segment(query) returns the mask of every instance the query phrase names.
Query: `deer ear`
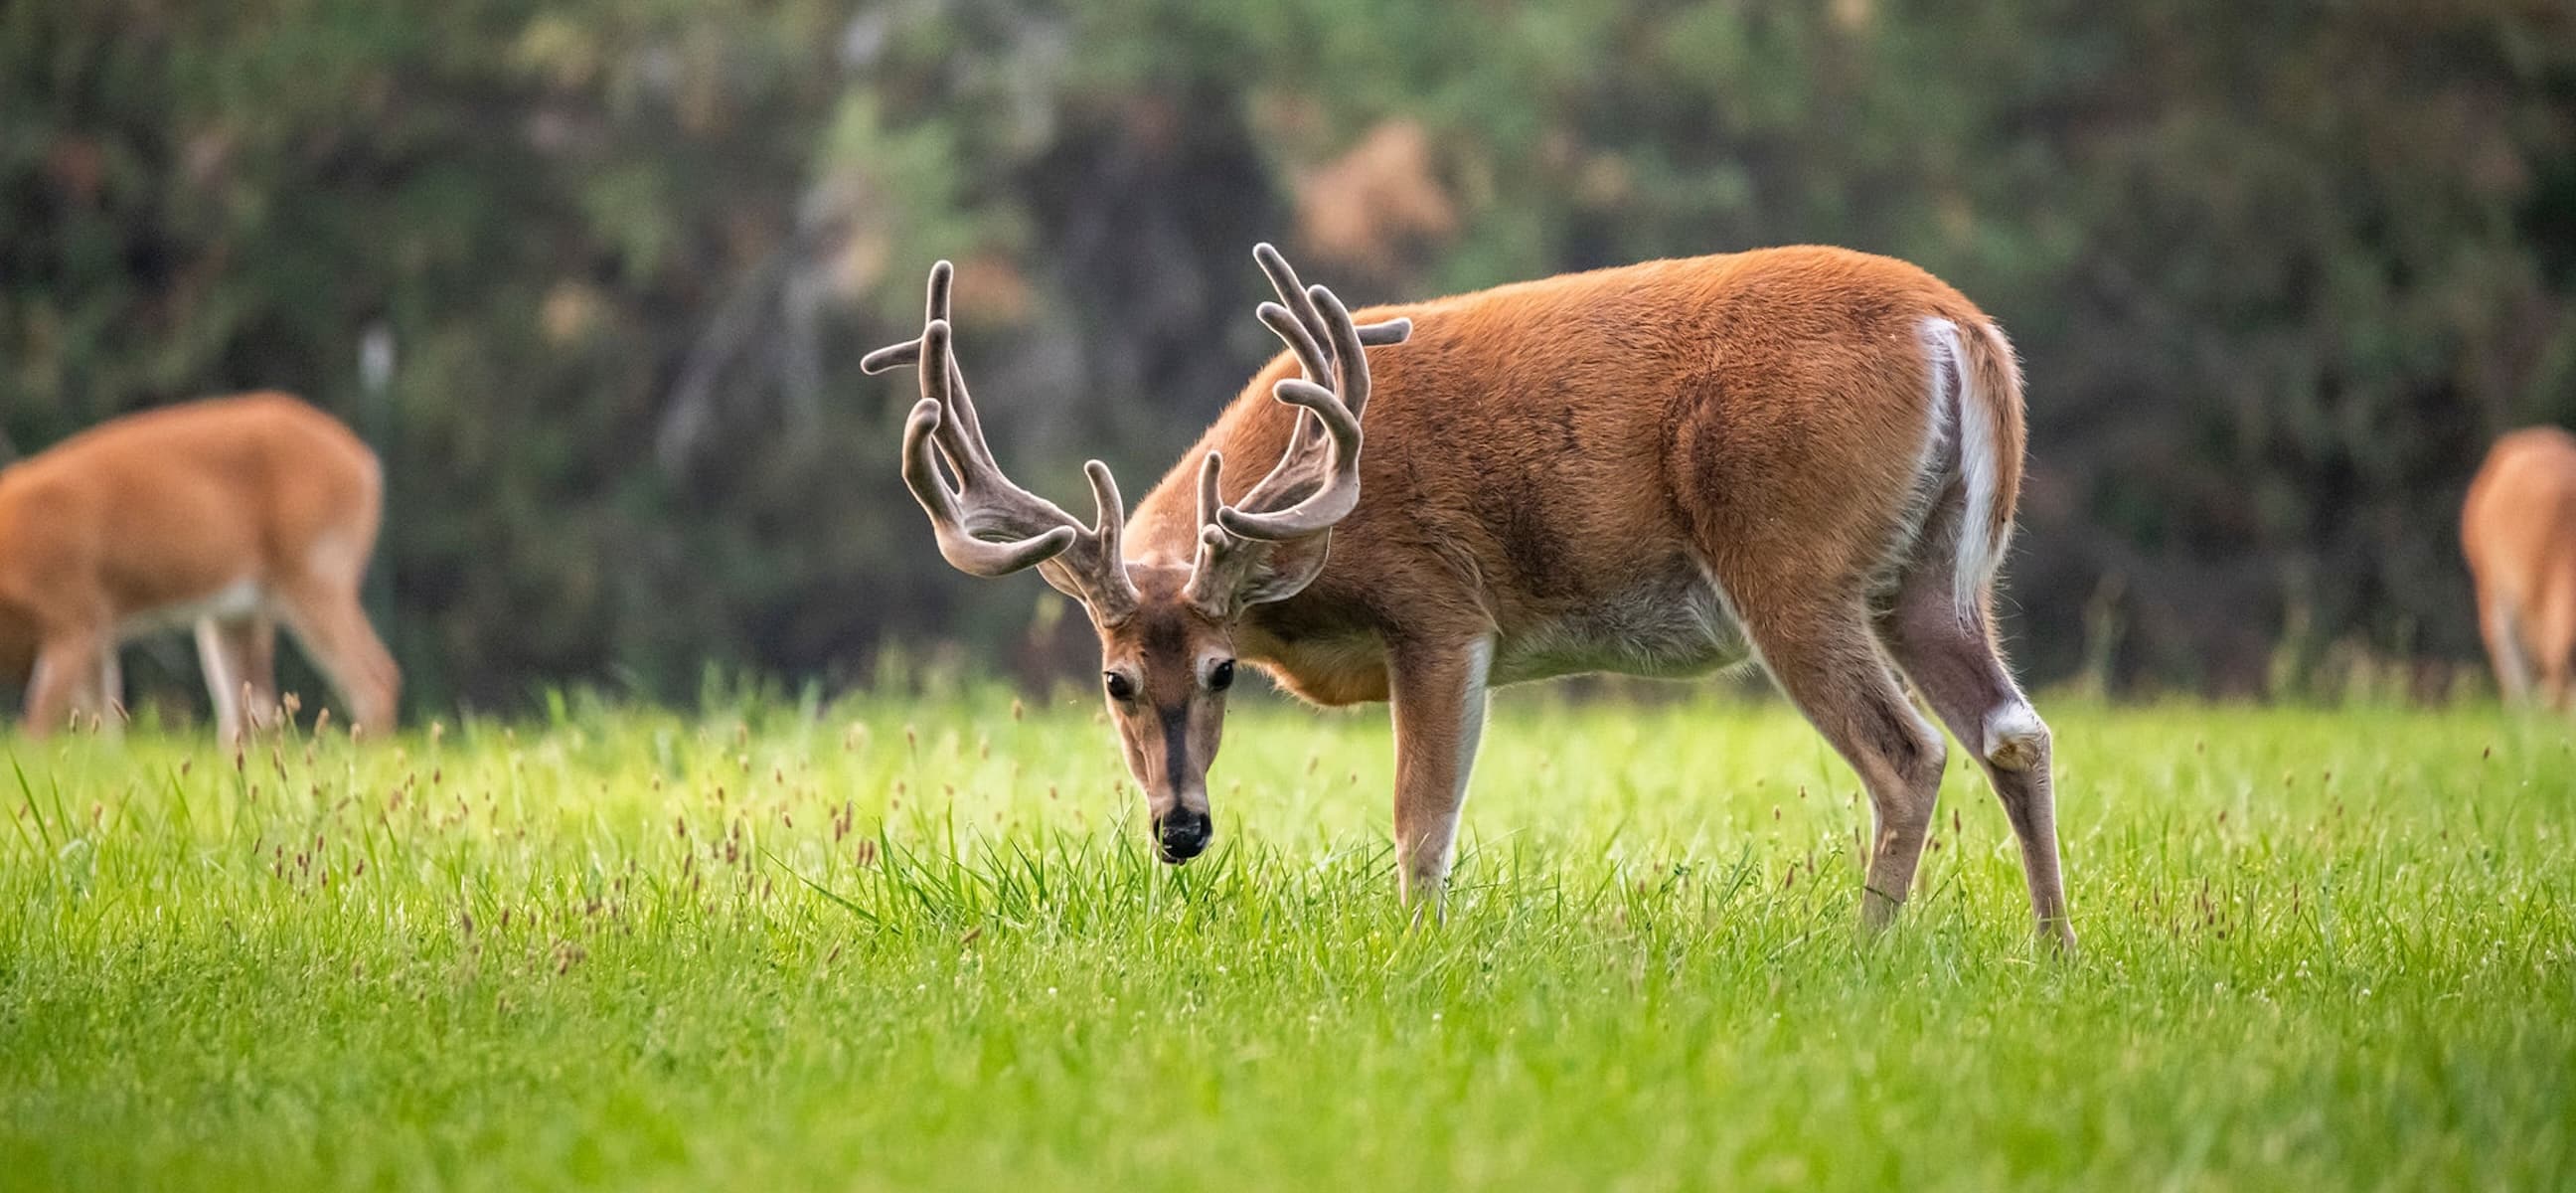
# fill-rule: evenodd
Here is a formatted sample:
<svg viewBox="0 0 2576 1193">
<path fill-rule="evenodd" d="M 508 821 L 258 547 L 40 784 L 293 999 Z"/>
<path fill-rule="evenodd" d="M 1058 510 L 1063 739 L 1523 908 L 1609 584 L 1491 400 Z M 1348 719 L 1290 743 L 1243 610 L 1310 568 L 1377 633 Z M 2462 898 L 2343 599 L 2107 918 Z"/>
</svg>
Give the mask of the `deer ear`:
<svg viewBox="0 0 2576 1193">
<path fill-rule="evenodd" d="M 1103 600 L 1091 585 L 1091 578 L 1070 568 L 1061 560 L 1050 560 L 1036 566 L 1036 570 L 1049 586 L 1080 604 L 1096 624 L 1110 624 L 1121 621 L 1132 611 L 1132 604 L 1113 598 Z M 1123 560 L 1118 566 L 1120 579 L 1133 586 L 1133 574 L 1126 571 Z"/>
<path fill-rule="evenodd" d="M 1327 532 L 1302 540 L 1264 545 L 1264 553 L 1241 584 L 1234 598 L 1237 609 L 1283 600 L 1301 593 L 1321 573 L 1327 560 L 1331 535 Z"/>
<path fill-rule="evenodd" d="M 1075 600 L 1088 608 L 1091 602 L 1076 574 L 1054 559 L 1037 565 L 1036 570 L 1046 583 L 1060 593 Z"/>
</svg>

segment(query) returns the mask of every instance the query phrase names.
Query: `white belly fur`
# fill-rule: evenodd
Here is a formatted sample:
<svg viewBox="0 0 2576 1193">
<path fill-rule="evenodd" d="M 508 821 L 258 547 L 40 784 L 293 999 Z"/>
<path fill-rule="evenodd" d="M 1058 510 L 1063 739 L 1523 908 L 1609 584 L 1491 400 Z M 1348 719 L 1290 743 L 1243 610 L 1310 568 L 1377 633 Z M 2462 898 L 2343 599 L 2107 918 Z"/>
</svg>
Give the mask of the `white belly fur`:
<svg viewBox="0 0 2576 1193">
<path fill-rule="evenodd" d="M 1656 678 L 1679 678 L 1706 674 L 1745 661 L 1752 652 L 1718 585 L 1696 566 L 1642 579 L 1612 598 L 1547 622 L 1506 632 L 1498 640 L 1492 667 L 1492 683 L 1516 683 L 1589 672 L 1604 672 Z"/>
<path fill-rule="evenodd" d="M 203 597 L 132 614 L 119 622 L 116 628 L 118 639 L 125 640 L 192 625 L 203 619 L 233 620 L 252 616 L 264 607 L 265 595 L 255 581 L 245 578 L 226 585 Z"/>
</svg>

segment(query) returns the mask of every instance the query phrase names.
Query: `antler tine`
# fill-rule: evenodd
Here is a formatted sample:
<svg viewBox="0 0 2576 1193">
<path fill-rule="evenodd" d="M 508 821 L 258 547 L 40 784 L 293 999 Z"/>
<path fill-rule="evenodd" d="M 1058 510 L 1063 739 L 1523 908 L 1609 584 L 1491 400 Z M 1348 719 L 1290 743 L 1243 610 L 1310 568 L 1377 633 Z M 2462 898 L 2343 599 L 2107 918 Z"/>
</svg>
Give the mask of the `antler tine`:
<svg viewBox="0 0 2576 1193">
<path fill-rule="evenodd" d="M 1057 557 L 1072 546 L 1079 532 L 1070 524 L 1055 527 L 1034 537 L 1010 543 L 995 542 L 975 537 L 964 528 L 968 515 L 958 506 L 957 495 L 940 475 L 934 459 L 933 437 L 942 420 L 938 401 L 926 397 L 915 406 L 906 428 L 902 474 L 908 488 L 930 516 L 941 555 L 953 566 L 974 576 L 995 577 L 1019 571 Z"/>
<path fill-rule="evenodd" d="M 1331 358 L 1298 316 L 1280 303 L 1266 302 L 1257 307 L 1256 316 L 1286 343 L 1299 362 L 1302 375 L 1309 381 L 1321 383 L 1334 376 Z M 1315 437 L 1322 431 L 1315 416 L 1301 412 L 1295 423 L 1289 444 L 1274 472 L 1313 450 Z"/>
<path fill-rule="evenodd" d="M 920 358 L 921 346 L 916 340 L 901 342 L 876 349 L 863 356 L 860 365 L 861 371 L 868 375 L 876 375 L 915 364 Z"/>
<path fill-rule="evenodd" d="M 943 259 L 935 262 L 929 276 L 924 324 L 950 321 L 950 297 L 955 269 L 950 261 Z M 859 363 L 863 373 L 873 375 L 916 363 L 921 359 L 922 342 L 915 340 L 887 346 L 866 354 Z"/>
<path fill-rule="evenodd" d="M 906 420 L 903 473 L 908 488 L 930 517 L 944 559 L 968 574 L 992 577 L 1044 564 L 1050 582 L 1107 615 L 1132 604 L 1134 593 L 1120 549 L 1124 505 L 1106 466 L 1095 459 L 1085 465 L 1097 509 L 1094 523 L 1087 528 L 1059 506 L 1013 483 L 998 465 L 985 438 L 955 356 L 948 308 L 954 267 L 942 260 L 931 270 L 922 336 L 917 340 L 882 348 L 865 356 L 861 367 L 873 373 L 908 363 L 918 365 L 922 398 Z M 939 469 L 942 458 L 957 480 L 953 487 Z"/>
<path fill-rule="evenodd" d="M 1085 475 L 1092 489 L 1095 503 L 1095 522 L 1090 532 L 1105 567 L 1114 572 L 1118 589 L 1133 592 L 1124 570 L 1122 540 L 1125 515 L 1122 499 L 1109 468 L 1103 461 L 1092 459 L 1085 463 Z"/>
<path fill-rule="evenodd" d="M 1050 523 L 1076 524 L 1072 516 L 1046 499 L 1017 486 L 1003 474 L 983 434 L 954 352 L 953 327 L 944 316 L 928 320 L 921 343 L 920 375 L 924 397 L 938 400 L 944 413 L 938 442 L 958 475 L 961 490 L 989 489 L 1000 504 L 1026 506 L 1029 514 Z"/>
<path fill-rule="evenodd" d="M 1339 328 L 1351 327 L 1346 311 L 1338 318 L 1325 317 L 1324 322 L 1331 331 L 1334 347 L 1329 356 L 1300 318 L 1280 303 L 1264 302 L 1257 309 L 1257 317 L 1289 345 L 1307 379 L 1320 383 L 1331 378 L 1354 413 L 1363 411 L 1367 395 L 1364 381 L 1361 389 L 1353 392 L 1332 362 L 1337 359 L 1362 359 L 1361 348 L 1402 343 L 1411 335 L 1411 319 L 1402 318 L 1353 327 L 1351 342 L 1344 343 Z M 1312 449 L 1314 435 L 1323 428 L 1314 418 L 1301 416 L 1295 429 L 1289 455 Z M 1318 304 L 1330 300 L 1338 310 L 1338 300 L 1323 286 L 1309 287 L 1308 299 Z"/>
<path fill-rule="evenodd" d="M 1366 360 L 1347 309 L 1324 287 L 1301 287 L 1274 249 L 1257 253 L 1281 292 L 1305 299 L 1295 307 L 1264 303 L 1257 314 L 1288 343 L 1304 375 L 1276 383 L 1274 397 L 1302 409 L 1283 456 L 1237 507 L 1218 504 L 1203 513 L 1212 525 L 1237 538 L 1275 542 L 1321 533 L 1348 515 L 1358 498 L 1357 466 L 1362 439 L 1359 415 L 1367 394 Z M 1329 357 L 1299 307 L 1326 330 L 1334 349 Z M 1332 380 L 1339 392 L 1322 384 Z"/>
<path fill-rule="evenodd" d="M 1307 339 L 1318 346 L 1330 338 L 1330 332 L 1306 287 L 1286 260 L 1273 245 L 1263 241 L 1255 246 L 1254 255 L 1257 263 L 1271 283 L 1283 306 L 1305 330 Z"/>
<path fill-rule="evenodd" d="M 1369 365 L 1357 327 L 1350 313 L 1337 296 L 1323 286 L 1310 286 L 1310 296 L 1325 312 L 1328 326 L 1333 334 L 1333 345 L 1337 368 L 1334 384 L 1340 398 L 1355 416 L 1363 412 L 1371 393 Z M 1401 321 L 1408 336 L 1410 326 L 1408 321 Z"/>
<path fill-rule="evenodd" d="M 1255 257 L 1280 299 L 1260 304 L 1256 315 L 1281 338 L 1299 365 L 1299 374 L 1274 383 L 1273 397 L 1300 410 L 1280 459 L 1235 505 L 1221 500 L 1222 459 L 1213 450 L 1203 459 L 1198 488 L 1200 547 L 1186 592 L 1193 601 L 1223 612 L 1244 603 L 1279 599 L 1303 588 L 1322 568 L 1326 554 L 1319 550 L 1275 558 L 1270 545 L 1324 534 L 1355 510 L 1360 492 L 1359 461 L 1363 438 L 1361 417 L 1371 386 L 1365 347 L 1403 342 L 1412 324 L 1403 318 L 1358 327 L 1344 304 L 1325 287 L 1305 285 L 1271 244 L 1256 245 Z"/>
<path fill-rule="evenodd" d="M 1292 268 L 1274 246 L 1264 242 L 1255 246 L 1256 260 L 1280 297 L 1284 306 L 1307 330 L 1309 339 L 1320 343 L 1330 339 L 1330 331 L 1314 300 L 1313 292 L 1323 288 L 1303 286 Z M 1410 318 L 1396 318 L 1357 327 L 1358 341 L 1363 346 L 1391 346 L 1405 342 L 1412 329 Z"/>
<path fill-rule="evenodd" d="M 1223 461 L 1220 451 L 1210 450 L 1204 458 L 1198 485 L 1197 520 L 1204 534 L 1213 529 L 1218 510 L 1222 508 L 1220 493 L 1220 483 Z"/>
<path fill-rule="evenodd" d="M 1303 499 L 1277 511 L 1251 512 L 1232 504 L 1218 507 L 1215 523 L 1237 537 L 1273 542 L 1303 537 L 1329 529 L 1355 508 L 1358 496 L 1358 458 L 1363 436 L 1357 417 L 1327 389 L 1299 379 L 1286 379 L 1278 383 L 1274 396 L 1319 417 L 1324 429 L 1323 463 L 1316 467 L 1313 454 L 1286 457 L 1246 497 L 1243 506 L 1267 505 L 1273 492 L 1290 490 L 1314 480 L 1313 472 L 1322 471 L 1322 483 Z"/>
<path fill-rule="evenodd" d="M 1281 301 L 1261 304 L 1255 314 L 1287 342 L 1308 379 L 1322 384 L 1330 378 L 1329 360 L 1322 346 L 1331 335 L 1306 288 L 1284 256 L 1269 242 L 1259 242 L 1254 249 L 1255 260 Z M 1317 429 L 1313 419 L 1300 414 L 1292 431 L 1291 444 L 1282 461 L 1311 452 Z"/>
<path fill-rule="evenodd" d="M 1309 380 L 1322 381 L 1332 375 L 1331 359 L 1317 338 L 1294 312 L 1278 302 L 1264 302 L 1257 307 L 1256 316 L 1288 345 Z"/>
<path fill-rule="evenodd" d="M 922 364 L 926 359 L 927 328 L 936 323 L 952 327 L 945 361 L 937 366 L 946 372 L 947 387 L 940 396 L 945 412 L 940 438 L 942 449 L 956 461 L 973 461 L 998 475 L 999 470 L 980 425 L 980 419 L 955 359 L 950 299 L 953 287 L 954 265 L 945 259 L 935 262 L 928 279 L 924 321 L 925 338 L 880 348 L 861 359 L 862 371 L 873 374 L 904 365 Z"/>
<path fill-rule="evenodd" d="M 1390 346 L 1404 343 L 1409 339 L 1412 329 L 1412 321 L 1408 318 L 1399 318 L 1363 325 L 1357 328 L 1359 342 L 1364 346 Z"/>
<path fill-rule="evenodd" d="M 1348 310 L 1328 289 L 1315 285 L 1302 293 L 1333 343 L 1332 364 L 1323 365 L 1324 354 L 1300 319 L 1264 318 L 1288 340 L 1307 376 L 1282 380 L 1274 386 L 1274 397 L 1304 410 L 1283 459 L 1235 506 L 1221 506 L 1215 513 L 1216 523 L 1230 533 L 1249 539 L 1279 541 L 1319 533 L 1345 517 L 1357 503 L 1359 481 L 1357 469 L 1362 440 L 1360 417 L 1369 392 L 1368 364 Z M 1315 487 L 1300 500 L 1274 510 L 1271 506 L 1288 500 L 1287 493 L 1311 483 Z M 1321 431 L 1321 460 L 1310 424 Z"/>
<path fill-rule="evenodd" d="M 1010 483 L 992 466 L 989 454 L 974 450 L 953 412 L 960 409 L 949 323 L 940 318 L 929 322 L 918 345 L 922 396 L 907 422 L 903 479 L 932 521 L 943 557 L 964 572 L 988 577 L 1006 574 L 1055 558 L 1073 546 L 1079 530 L 1070 515 Z M 943 455 L 959 480 L 953 488 L 939 472 L 937 457 Z M 995 541 L 975 532 L 1000 529 L 1017 535 L 1013 541 Z"/>
<path fill-rule="evenodd" d="M 998 479 L 1000 471 L 981 428 L 979 416 L 954 355 L 953 323 L 950 300 L 953 287 L 954 266 L 944 258 L 934 264 L 928 280 L 925 307 L 925 324 L 944 323 L 951 327 L 946 368 L 951 389 L 947 403 L 953 428 L 954 448 L 976 454 Z M 1036 498 L 1051 509 L 1052 504 Z"/>
</svg>

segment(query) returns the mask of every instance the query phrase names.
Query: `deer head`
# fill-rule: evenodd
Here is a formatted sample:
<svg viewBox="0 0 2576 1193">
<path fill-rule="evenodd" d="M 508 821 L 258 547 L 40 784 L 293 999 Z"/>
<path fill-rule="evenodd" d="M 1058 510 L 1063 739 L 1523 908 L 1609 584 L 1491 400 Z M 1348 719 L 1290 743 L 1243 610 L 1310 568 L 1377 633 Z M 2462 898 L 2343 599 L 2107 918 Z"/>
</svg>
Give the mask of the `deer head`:
<svg viewBox="0 0 2576 1193">
<path fill-rule="evenodd" d="M 1121 547 L 1125 516 L 1117 486 L 1103 462 L 1086 463 L 1096 511 L 1090 525 L 1007 479 L 993 458 L 954 357 L 948 307 L 953 268 L 943 260 L 932 269 L 922 336 L 868 354 L 861 366 L 869 374 L 916 364 L 923 396 L 906 421 L 903 477 L 929 517 L 944 559 L 968 574 L 993 577 L 1035 567 L 1050 585 L 1082 602 L 1101 641 L 1103 690 L 1132 774 L 1146 794 L 1160 858 L 1176 865 L 1200 854 L 1214 835 L 1205 777 L 1220 743 L 1226 696 L 1236 677 L 1235 634 L 1246 609 L 1296 595 L 1323 570 L 1332 529 L 1358 505 L 1363 412 L 1370 392 L 1365 347 L 1401 343 L 1411 332 L 1406 319 L 1358 326 L 1340 300 L 1322 286 L 1304 286 L 1276 250 L 1264 243 L 1254 254 L 1280 297 L 1256 312 L 1299 361 L 1301 375 L 1276 383 L 1275 399 L 1301 409 L 1286 450 L 1262 480 L 1232 504 L 1220 498 L 1223 459 L 1210 450 L 1197 474 L 1197 532 L 1191 557 L 1127 559 Z"/>
</svg>

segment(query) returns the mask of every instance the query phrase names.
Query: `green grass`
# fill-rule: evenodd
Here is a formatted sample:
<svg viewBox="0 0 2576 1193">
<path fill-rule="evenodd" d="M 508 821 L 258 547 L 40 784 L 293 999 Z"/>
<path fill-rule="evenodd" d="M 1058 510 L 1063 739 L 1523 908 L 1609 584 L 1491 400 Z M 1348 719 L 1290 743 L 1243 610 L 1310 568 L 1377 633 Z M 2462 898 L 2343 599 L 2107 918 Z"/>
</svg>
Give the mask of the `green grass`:
<svg viewBox="0 0 2576 1193">
<path fill-rule="evenodd" d="M 2030 942 L 2017 856 L 1994 800 L 1954 761 L 1938 842 L 1900 932 L 1859 939 L 1856 784 L 1794 715 L 1768 706 L 1574 707 L 1515 692 L 1489 732 L 1448 921 L 1413 932 L 1396 909 L 1384 835 L 1389 749 L 1383 716 L 1239 709 L 1214 781 L 1222 847 L 1179 871 L 1151 863 L 1111 743 L 1087 705 L 1021 716 L 1005 695 L 712 719 L 577 707 L 550 726 L 481 726 L 366 748 L 295 740 L 239 760 L 189 738 L 15 742 L 0 783 L 0 1185 L 93 1188 L 562 1185 L 892 1188 L 2552 1188 L 2576 1182 L 2576 760 L 2566 725 L 2473 708 L 2444 713 L 2052 708 L 2080 958 L 2054 961 Z"/>
</svg>

